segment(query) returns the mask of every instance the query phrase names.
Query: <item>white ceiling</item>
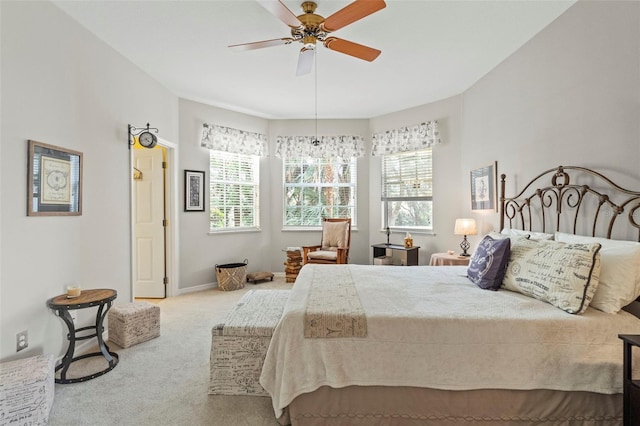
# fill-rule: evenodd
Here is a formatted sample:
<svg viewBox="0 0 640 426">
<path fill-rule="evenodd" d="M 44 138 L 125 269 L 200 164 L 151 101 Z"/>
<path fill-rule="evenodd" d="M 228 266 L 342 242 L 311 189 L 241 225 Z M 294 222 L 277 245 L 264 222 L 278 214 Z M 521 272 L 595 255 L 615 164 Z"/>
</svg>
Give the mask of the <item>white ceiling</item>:
<svg viewBox="0 0 640 426">
<path fill-rule="evenodd" d="M 443 99 L 463 92 L 540 31 L 573 4 L 575 0 L 474 1 L 387 0 L 386 8 L 337 31 L 331 35 L 382 50 L 382 54 L 371 63 L 318 46 L 316 54 L 317 68 L 317 118 L 369 118 Z M 290 36 L 289 28 L 254 0 L 212 1 L 170 0 L 160 1 L 81 1 L 53 0 L 56 5 L 179 97 L 270 119 L 314 118 L 316 114 L 315 73 L 299 77 L 295 76 L 300 44 L 281 45 L 258 50 L 237 52 L 229 49 L 229 45 Z M 317 14 L 327 17 L 348 4 L 351 0 L 318 0 Z M 296 15 L 301 14 L 301 0 L 282 0 Z"/>
</svg>

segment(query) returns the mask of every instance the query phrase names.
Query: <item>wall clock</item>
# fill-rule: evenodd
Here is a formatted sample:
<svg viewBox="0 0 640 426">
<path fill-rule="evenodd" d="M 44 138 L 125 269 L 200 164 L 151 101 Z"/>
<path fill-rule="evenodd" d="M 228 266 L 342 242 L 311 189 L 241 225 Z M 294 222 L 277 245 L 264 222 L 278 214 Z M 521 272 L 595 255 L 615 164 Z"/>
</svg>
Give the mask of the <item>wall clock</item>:
<svg viewBox="0 0 640 426">
<path fill-rule="evenodd" d="M 157 137 L 152 133 L 148 131 L 144 131 L 138 136 L 138 140 L 141 145 L 146 148 L 152 148 L 156 146 L 157 142 Z"/>
</svg>

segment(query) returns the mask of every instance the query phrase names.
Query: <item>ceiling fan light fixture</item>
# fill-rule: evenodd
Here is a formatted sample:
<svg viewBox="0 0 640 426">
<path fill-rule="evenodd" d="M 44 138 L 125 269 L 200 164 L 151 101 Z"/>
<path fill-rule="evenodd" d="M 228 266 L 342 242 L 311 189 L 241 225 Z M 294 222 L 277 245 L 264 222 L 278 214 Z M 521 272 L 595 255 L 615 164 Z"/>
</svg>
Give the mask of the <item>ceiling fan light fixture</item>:
<svg viewBox="0 0 640 426">
<path fill-rule="evenodd" d="M 305 49 L 310 50 L 311 50 L 315 49 L 316 45 L 316 37 L 312 35 L 305 35 L 303 39 L 303 44 Z"/>
</svg>

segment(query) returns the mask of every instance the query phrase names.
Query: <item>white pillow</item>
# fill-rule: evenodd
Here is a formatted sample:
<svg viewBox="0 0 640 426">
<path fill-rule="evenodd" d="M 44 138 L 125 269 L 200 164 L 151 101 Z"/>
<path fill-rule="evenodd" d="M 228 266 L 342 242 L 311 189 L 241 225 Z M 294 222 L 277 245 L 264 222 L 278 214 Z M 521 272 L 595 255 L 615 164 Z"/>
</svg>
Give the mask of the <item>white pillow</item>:
<svg viewBox="0 0 640 426">
<path fill-rule="evenodd" d="M 534 232 L 516 229 L 504 228 L 501 232 L 502 234 L 512 236 L 523 236 L 529 239 L 534 240 L 554 240 L 554 234 L 539 232 Z"/>
<path fill-rule="evenodd" d="M 598 286 L 600 269 L 599 244 L 568 244 L 556 241 L 519 239 L 516 243 L 512 240 L 511 253 L 503 283 L 505 289 L 521 293 L 526 295 L 551 304 L 571 314 L 579 314 L 584 312 L 591 302 Z"/>
<path fill-rule="evenodd" d="M 600 251 L 601 263 L 600 283 L 591 305 L 593 307 L 607 313 L 615 313 L 636 299 L 640 294 L 640 243 L 631 241 L 612 240 L 604 238 L 574 235 L 556 232 L 555 240 L 570 243 L 599 243 L 603 246 Z"/>
<path fill-rule="evenodd" d="M 495 231 L 490 231 L 487 235 L 494 239 L 495 240 L 509 238 L 511 239 L 511 244 L 518 240 L 525 239 L 529 239 L 529 235 L 518 235 L 512 234 L 510 235 L 502 233 L 499 233 Z"/>
<path fill-rule="evenodd" d="M 509 238 L 509 236 L 507 234 L 499 233 L 495 231 L 490 231 L 487 235 L 494 239 L 494 240 L 501 239 Z"/>
</svg>

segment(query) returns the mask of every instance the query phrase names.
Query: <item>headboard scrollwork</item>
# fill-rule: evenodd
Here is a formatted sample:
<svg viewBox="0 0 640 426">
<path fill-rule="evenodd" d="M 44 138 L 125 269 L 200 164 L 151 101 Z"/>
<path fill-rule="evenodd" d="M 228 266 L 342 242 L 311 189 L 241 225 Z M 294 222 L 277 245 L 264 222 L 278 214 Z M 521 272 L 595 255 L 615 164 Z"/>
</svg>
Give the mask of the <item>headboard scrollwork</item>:
<svg viewBox="0 0 640 426">
<path fill-rule="evenodd" d="M 623 239 L 633 238 L 640 242 L 640 192 L 625 189 L 603 175 L 591 169 L 575 166 L 560 166 L 542 173 L 529 182 L 520 193 L 510 198 L 505 196 L 506 174 L 501 174 L 500 211 L 500 229 L 507 227 L 532 231 L 549 232 L 561 231 L 570 233 L 611 238 L 615 224 L 618 233 L 624 234 Z M 616 221 L 620 217 L 624 217 L 625 212 L 628 220 Z M 551 184 L 545 184 L 550 177 Z"/>
</svg>

